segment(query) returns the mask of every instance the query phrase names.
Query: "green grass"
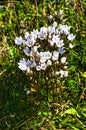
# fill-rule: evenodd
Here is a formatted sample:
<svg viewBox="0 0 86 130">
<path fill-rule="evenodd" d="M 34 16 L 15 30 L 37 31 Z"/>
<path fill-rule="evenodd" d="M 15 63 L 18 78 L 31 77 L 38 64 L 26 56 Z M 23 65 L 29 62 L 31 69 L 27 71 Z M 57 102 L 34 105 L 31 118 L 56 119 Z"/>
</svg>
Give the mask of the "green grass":
<svg viewBox="0 0 86 130">
<path fill-rule="evenodd" d="M 12 0 L 12 2 L 4 0 L 4 2 L 0 1 L 0 5 L 3 5 L 3 8 L 0 8 L 0 130 L 61 130 L 59 129 L 66 130 L 86 130 L 86 77 L 83 77 L 83 73 L 86 71 L 86 23 L 85 25 L 86 20 L 85 16 L 86 12 L 86 1 L 84 0 L 80 4 L 80 1 L 75 1 L 71 0 L 70 2 L 66 0 L 62 0 L 56 4 L 56 2 L 48 1 L 44 0 L 37 3 L 37 0 L 29 1 L 16 1 Z M 49 15 L 53 15 L 54 11 L 60 12 L 58 11 L 61 9 L 64 11 L 63 20 L 60 21 L 57 17 L 58 23 L 62 23 L 67 24 L 71 26 L 71 30 L 76 36 L 74 43 L 75 46 L 73 50 L 69 50 L 70 55 L 68 60 L 69 72 L 69 76 L 64 81 L 58 82 L 57 78 L 52 78 L 48 77 L 48 72 L 34 72 L 33 77 L 32 75 L 28 76 L 19 69 L 17 64 L 19 60 L 23 57 L 22 48 L 17 47 L 14 41 L 16 36 L 24 35 L 25 30 L 30 31 L 34 29 L 50 24 L 46 17 Z M 28 95 L 26 94 L 26 90 L 31 90 L 31 93 Z"/>
</svg>

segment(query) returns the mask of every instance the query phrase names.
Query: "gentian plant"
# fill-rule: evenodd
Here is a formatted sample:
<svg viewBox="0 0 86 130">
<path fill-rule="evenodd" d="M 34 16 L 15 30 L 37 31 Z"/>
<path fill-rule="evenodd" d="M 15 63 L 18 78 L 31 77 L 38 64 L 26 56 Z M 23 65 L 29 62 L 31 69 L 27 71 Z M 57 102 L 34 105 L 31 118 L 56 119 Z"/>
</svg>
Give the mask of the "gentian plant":
<svg viewBox="0 0 86 130">
<path fill-rule="evenodd" d="M 75 38 L 75 36 L 70 31 L 70 26 L 63 24 L 59 24 L 59 26 L 55 20 L 50 26 L 45 27 L 45 26 L 40 28 L 40 30 L 36 29 L 35 29 L 29 33 L 27 32 L 26 31 L 25 35 L 23 39 L 20 35 L 20 37 L 16 37 L 15 40 L 15 44 L 17 45 L 21 45 L 25 48 L 24 49 L 23 51 L 27 58 L 24 58 L 19 61 L 18 66 L 22 71 L 24 71 L 29 74 L 33 73 L 34 68 L 37 71 L 47 71 L 45 70 L 49 68 L 47 67 L 51 67 L 55 66 L 55 71 L 53 68 L 51 74 L 54 76 L 58 76 L 62 78 L 67 77 L 68 75 L 68 69 L 67 60 L 68 56 L 67 54 L 68 50 L 73 48 L 73 44 L 72 43 Z"/>
</svg>

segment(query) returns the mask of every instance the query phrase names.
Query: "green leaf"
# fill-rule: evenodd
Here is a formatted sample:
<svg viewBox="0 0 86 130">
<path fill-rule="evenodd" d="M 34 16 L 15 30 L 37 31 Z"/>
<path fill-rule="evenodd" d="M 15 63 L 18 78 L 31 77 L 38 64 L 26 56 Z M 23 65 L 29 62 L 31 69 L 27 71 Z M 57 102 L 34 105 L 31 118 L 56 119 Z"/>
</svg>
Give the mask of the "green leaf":
<svg viewBox="0 0 86 130">
<path fill-rule="evenodd" d="M 82 111 L 83 116 L 86 118 L 86 113 L 83 113 Z"/>
<path fill-rule="evenodd" d="M 38 113 L 39 117 L 41 114 L 40 110 Z"/>
<path fill-rule="evenodd" d="M 86 73 L 85 71 L 82 75 L 85 79 L 86 77 Z"/>
<path fill-rule="evenodd" d="M 43 115 L 46 116 L 49 114 L 47 112 L 43 112 Z"/>
<path fill-rule="evenodd" d="M 61 120 L 63 121 L 60 123 L 65 124 L 70 121 L 71 121 L 70 116 L 68 116 L 63 120 Z"/>
<path fill-rule="evenodd" d="M 16 49 L 14 48 L 10 48 L 9 52 L 11 56 L 14 56 L 16 53 Z"/>
<path fill-rule="evenodd" d="M 73 130 L 79 130 L 79 129 L 73 126 L 72 125 Z"/>
<path fill-rule="evenodd" d="M 85 112 L 86 112 L 86 108 L 82 108 L 82 111 Z"/>
<path fill-rule="evenodd" d="M 70 108 L 66 110 L 65 113 L 67 114 L 76 115 L 77 113 L 77 112 L 74 108 Z"/>
</svg>

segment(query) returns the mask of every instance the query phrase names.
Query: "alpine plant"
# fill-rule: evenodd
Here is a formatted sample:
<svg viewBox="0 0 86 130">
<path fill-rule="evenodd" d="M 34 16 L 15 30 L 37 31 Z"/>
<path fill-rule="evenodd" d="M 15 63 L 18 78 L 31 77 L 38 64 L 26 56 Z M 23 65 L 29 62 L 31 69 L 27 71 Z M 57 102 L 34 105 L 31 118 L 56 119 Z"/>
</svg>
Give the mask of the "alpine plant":
<svg viewBox="0 0 86 130">
<path fill-rule="evenodd" d="M 55 71 L 54 68 L 52 72 L 51 72 L 53 76 L 60 76 L 61 78 L 68 77 L 68 69 L 67 60 L 68 56 L 67 54 L 69 49 L 71 49 L 75 46 L 72 44 L 75 37 L 70 31 L 70 26 L 62 24 L 57 25 L 57 22 L 53 22 L 53 24 L 49 26 L 45 27 L 41 27 L 40 29 L 41 30 L 35 29 L 29 33 L 30 32 L 26 32 L 23 39 L 20 35 L 20 37 L 16 37 L 15 40 L 15 44 L 18 45 L 22 45 L 24 47 L 23 51 L 27 58 L 24 58 L 19 61 L 18 66 L 20 70 L 24 71 L 29 74 L 33 72 L 34 68 L 37 71 L 45 71 L 50 67 L 56 66 L 55 67 Z"/>
</svg>

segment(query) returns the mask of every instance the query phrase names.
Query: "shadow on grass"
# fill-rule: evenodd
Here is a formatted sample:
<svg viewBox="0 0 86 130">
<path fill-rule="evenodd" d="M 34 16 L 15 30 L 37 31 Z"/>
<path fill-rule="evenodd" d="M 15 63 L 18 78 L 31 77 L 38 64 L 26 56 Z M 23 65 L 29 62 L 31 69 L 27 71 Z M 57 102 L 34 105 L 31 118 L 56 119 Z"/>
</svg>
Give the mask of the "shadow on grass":
<svg viewBox="0 0 86 130">
<path fill-rule="evenodd" d="M 38 106 L 32 101 L 30 93 L 29 95 L 26 94 L 26 90 L 29 90 L 29 85 L 30 85 L 29 81 L 27 77 L 24 73 L 21 73 L 21 71 L 17 72 L 16 73 L 14 69 L 14 73 L 9 71 L 12 68 L 9 68 L 2 76 L 1 74 L 0 81 L 0 128 L 4 130 L 17 129 L 17 125 L 22 124 L 20 123 L 28 119 L 29 118 L 31 118 L 36 112 L 38 108 Z"/>
</svg>

